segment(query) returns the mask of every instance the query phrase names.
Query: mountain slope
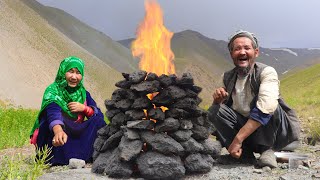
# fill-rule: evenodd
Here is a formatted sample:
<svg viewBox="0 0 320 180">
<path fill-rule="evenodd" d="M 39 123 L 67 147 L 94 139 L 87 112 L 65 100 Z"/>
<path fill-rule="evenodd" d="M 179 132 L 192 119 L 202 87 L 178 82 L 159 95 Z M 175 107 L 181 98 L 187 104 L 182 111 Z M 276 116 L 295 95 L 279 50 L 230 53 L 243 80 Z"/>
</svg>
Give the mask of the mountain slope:
<svg viewBox="0 0 320 180">
<path fill-rule="evenodd" d="M 46 87 L 53 82 L 60 62 L 64 58 L 71 55 L 75 55 L 83 59 L 86 65 L 85 72 L 85 86 L 90 92 L 100 106 L 103 106 L 103 100 L 109 97 L 115 88 L 114 83 L 121 79 L 121 74 L 109 66 L 69 39 L 63 34 L 50 25 L 34 11 L 24 4 L 22 0 L 1 0 L 0 3 L 0 68 L 0 99 L 4 101 L 25 107 L 36 108 L 40 108 L 43 91 Z"/>
<path fill-rule="evenodd" d="M 131 72 L 137 69 L 137 61 L 133 59 L 130 51 L 126 48 L 125 48 L 117 42 L 112 40 L 111 38 L 101 32 L 96 30 L 77 19 L 71 15 L 59 9 L 51 7 L 46 7 L 34 0 L 27 0 L 23 2 L 33 9 L 49 22 L 52 26 L 56 28 L 69 38 L 88 51 L 118 71 L 123 72 Z"/>
<path fill-rule="evenodd" d="M 300 116 L 301 116 L 305 119 L 312 119 L 317 118 L 318 122 L 320 119 L 320 63 L 312 66 L 298 71 L 294 73 L 288 73 L 281 81 L 281 92 L 285 99 L 292 107 L 298 111 Z"/>
<path fill-rule="evenodd" d="M 174 63 L 175 65 L 177 74 L 180 75 L 185 72 L 190 72 L 193 76 L 196 85 L 200 86 L 203 90 L 200 94 L 200 96 L 203 100 L 202 106 L 210 105 L 212 102 L 212 93 L 214 89 L 220 86 L 220 77 L 224 70 L 233 68 L 233 64 L 224 57 L 213 48 L 212 48 L 211 44 L 205 41 L 206 37 L 197 32 L 188 30 L 179 33 L 175 33 L 171 41 L 171 48 L 175 55 Z M 129 48 L 131 43 L 134 39 L 126 39 L 128 40 L 119 41 L 120 43 Z"/>
<path fill-rule="evenodd" d="M 205 104 L 207 105 L 211 103 L 212 99 L 211 95 L 213 90 L 220 85 L 220 77 L 223 72 L 234 67 L 234 66 L 227 48 L 227 42 L 208 38 L 197 32 L 190 30 L 175 33 L 171 42 L 171 47 L 175 55 L 175 59 L 174 62 L 176 66 L 177 72 L 179 75 L 183 72 L 191 72 L 196 81 L 196 84 L 202 87 L 203 91 L 200 95 L 203 99 Z M 292 69 L 303 66 L 308 66 L 314 63 L 320 62 L 320 60 L 315 58 L 320 57 L 320 50 L 316 49 L 311 50 L 309 49 L 289 49 L 285 48 L 277 49 L 272 49 L 260 47 L 260 55 L 257 60 L 258 61 L 274 67 L 277 71 L 280 77 Z M 133 38 L 119 41 L 121 44 L 129 48 Z"/>
</svg>

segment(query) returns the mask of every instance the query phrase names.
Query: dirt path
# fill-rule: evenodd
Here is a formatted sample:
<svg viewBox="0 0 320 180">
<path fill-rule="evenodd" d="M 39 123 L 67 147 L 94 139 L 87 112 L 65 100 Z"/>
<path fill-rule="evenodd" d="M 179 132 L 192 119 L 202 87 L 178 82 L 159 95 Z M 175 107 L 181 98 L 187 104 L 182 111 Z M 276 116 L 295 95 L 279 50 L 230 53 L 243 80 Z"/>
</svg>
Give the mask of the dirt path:
<svg viewBox="0 0 320 180">
<path fill-rule="evenodd" d="M 0 150 L 0 163 L 1 161 L 4 157 L 10 157 L 17 156 L 19 154 L 25 157 L 29 157 L 35 154 L 35 147 L 33 145 L 29 144 L 30 145 L 25 145 L 24 147 L 20 148 L 11 148 Z"/>
</svg>

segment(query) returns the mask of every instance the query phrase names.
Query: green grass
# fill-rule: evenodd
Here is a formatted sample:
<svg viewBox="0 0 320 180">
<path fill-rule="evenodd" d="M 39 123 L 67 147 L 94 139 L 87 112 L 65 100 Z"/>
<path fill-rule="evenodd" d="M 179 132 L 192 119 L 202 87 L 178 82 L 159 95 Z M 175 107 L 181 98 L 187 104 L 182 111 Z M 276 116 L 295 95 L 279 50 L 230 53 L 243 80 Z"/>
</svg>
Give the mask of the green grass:
<svg viewBox="0 0 320 180">
<path fill-rule="evenodd" d="M 6 104 L 0 100 L 0 150 L 8 148 L 18 148 L 23 146 L 29 144 L 29 134 L 31 129 L 38 114 L 39 110 L 16 108 Z M 45 171 L 51 166 L 45 163 L 45 159 L 46 159 L 51 150 L 46 148 L 42 150 L 37 149 L 36 154 L 41 155 L 42 158 L 38 160 L 35 159 L 35 155 L 29 156 L 25 156 L 19 153 L 12 156 L 0 156 L 0 180 L 9 179 L 35 179 L 45 173 Z M 109 120 L 105 117 L 105 121 L 109 124 Z"/>
<path fill-rule="evenodd" d="M 320 136 L 320 75 L 320 64 L 318 64 L 305 69 L 301 70 L 295 73 L 291 73 L 290 75 L 284 77 L 281 81 L 281 93 L 287 103 L 295 109 L 302 122 L 303 127 L 305 127 L 310 135 L 315 138 L 319 138 Z"/>
<path fill-rule="evenodd" d="M 21 147 L 29 143 L 29 134 L 37 116 L 39 111 L 38 110 L 26 109 L 1 106 L 0 104 L 0 150 L 13 147 Z M 111 123 L 110 122 L 106 116 L 104 114 L 104 119 L 107 124 Z"/>
<path fill-rule="evenodd" d="M 3 149 L 13 147 L 21 147 L 26 144 L 29 143 L 29 133 L 34 123 L 38 113 L 38 110 L 26 109 L 10 107 L 0 107 L 0 122 L 1 120 L 0 127 L 0 150 Z"/>
<path fill-rule="evenodd" d="M 51 166 L 50 165 L 46 163 L 46 161 L 51 151 L 51 149 L 49 149 L 45 147 L 45 148 L 40 150 L 38 149 L 35 155 L 27 157 L 22 155 L 20 153 L 10 157 L 9 156 L 3 157 L 0 163 L 0 180 L 23 179 L 33 180 L 45 173 L 46 169 L 47 169 Z M 37 155 L 42 158 L 35 159 L 36 155 Z"/>
</svg>

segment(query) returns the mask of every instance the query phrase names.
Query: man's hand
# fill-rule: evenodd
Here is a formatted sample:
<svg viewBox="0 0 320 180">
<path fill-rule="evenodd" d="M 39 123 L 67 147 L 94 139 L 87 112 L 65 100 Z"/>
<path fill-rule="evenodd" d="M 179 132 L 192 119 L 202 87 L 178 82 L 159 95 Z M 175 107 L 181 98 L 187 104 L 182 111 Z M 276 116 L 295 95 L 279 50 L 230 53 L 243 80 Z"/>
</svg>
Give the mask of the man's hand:
<svg viewBox="0 0 320 180">
<path fill-rule="evenodd" d="M 214 101 L 212 101 L 216 104 L 219 104 L 223 102 L 225 99 L 226 101 L 227 95 L 228 97 L 228 92 L 226 92 L 225 88 L 221 87 L 221 88 L 216 89 L 214 93 L 213 92 L 213 97 Z"/>
<path fill-rule="evenodd" d="M 67 135 L 63 130 L 61 126 L 62 125 L 57 124 L 59 125 L 55 125 L 53 128 L 54 136 L 52 142 L 53 146 L 55 146 L 55 147 L 64 145 L 67 141 L 68 136 Z"/>
<path fill-rule="evenodd" d="M 83 112 L 85 108 L 85 105 L 78 102 L 69 102 L 71 103 L 67 103 L 69 104 L 67 105 L 69 109 L 72 113 L 81 112 Z"/>
<path fill-rule="evenodd" d="M 242 142 L 262 125 L 258 122 L 252 119 L 248 119 L 248 120 L 245 125 L 241 128 L 237 134 L 228 148 L 228 151 L 231 155 L 232 156 L 239 159 L 242 153 Z"/>
<path fill-rule="evenodd" d="M 231 144 L 228 149 L 228 151 L 231 155 L 232 157 L 236 158 L 240 158 L 240 157 L 242 153 L 242 142 L 241 142 L 236 138 L 234 138 L 233 142 Z"/>
</svg>

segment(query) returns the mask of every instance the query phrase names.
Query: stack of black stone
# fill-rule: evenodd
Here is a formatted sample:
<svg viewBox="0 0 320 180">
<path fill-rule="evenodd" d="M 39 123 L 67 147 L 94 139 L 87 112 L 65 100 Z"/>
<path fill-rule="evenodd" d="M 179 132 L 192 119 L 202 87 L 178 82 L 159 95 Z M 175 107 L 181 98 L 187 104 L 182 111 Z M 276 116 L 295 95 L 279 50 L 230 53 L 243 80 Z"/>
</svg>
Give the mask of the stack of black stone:
<svg viewBox="0 0 320 180">
<path fill-rule="evenodd" d="M 213 131 L 207 119 L 207 113 L 197 105 L 202 101 L 198 96 L 202 89 L 194 84 L 194 80 L 190 73 L 185 73 L 179 78 L 175 75 L 164 75 L 158 76 L 153 73 L 148 73 L 144 71 L 140 71 L 129 74 L 123 73 L 124 80 L 115 84 L 119 88 L 114 91 L 110 100 L 106 100 L 105 103 L 107 110 L 106 115 L 111 123 L 98 131 L 98 137 L 94 144 L 95 151 L 93 156 L 94 160 L 92 168 L 92 172 L 118 178 L 125 178 L 133 176 L 137 176 L 149 179 L 177 179 L 182 177 L 186 174 L 197 173 L 205 173 L 210 171 L 221 148 L 220 144 L 208 136 Z M 154 96 L 151 100 L 147 97 L 148 94 Z M 161 107 L 167 108 L 164 112 Z"/>
</svg>

